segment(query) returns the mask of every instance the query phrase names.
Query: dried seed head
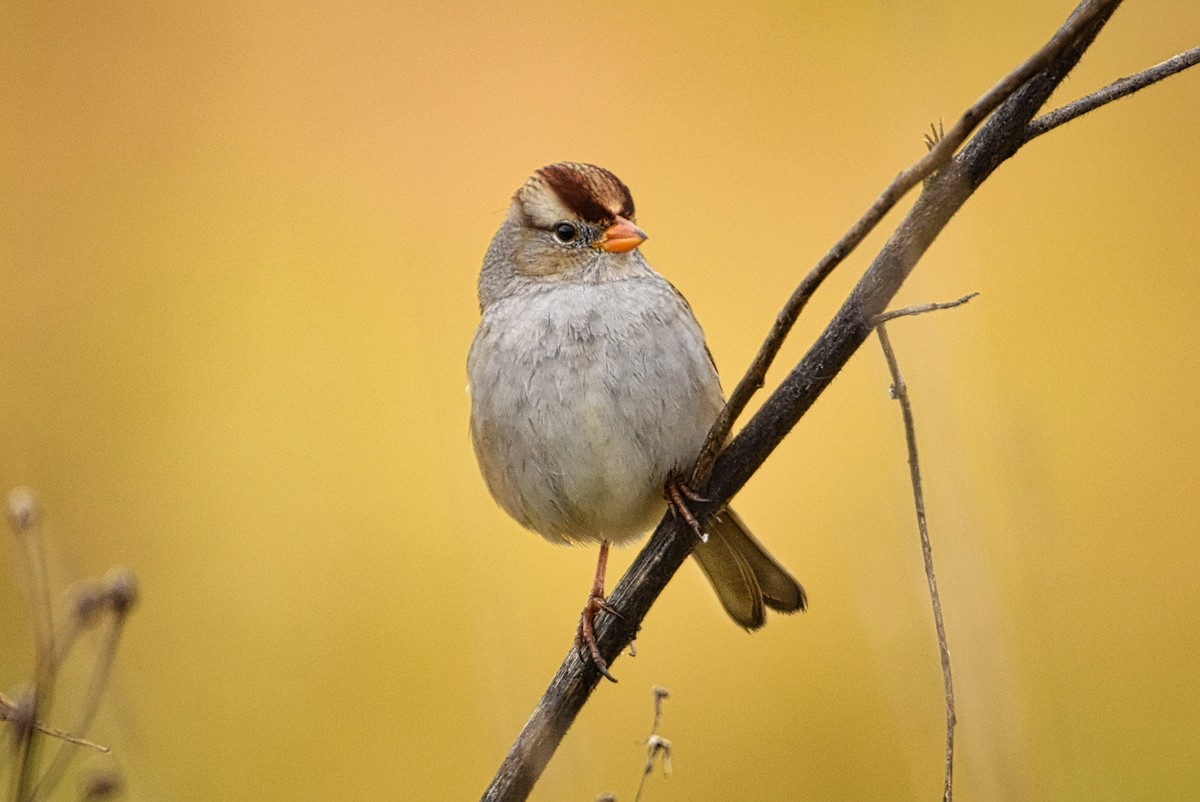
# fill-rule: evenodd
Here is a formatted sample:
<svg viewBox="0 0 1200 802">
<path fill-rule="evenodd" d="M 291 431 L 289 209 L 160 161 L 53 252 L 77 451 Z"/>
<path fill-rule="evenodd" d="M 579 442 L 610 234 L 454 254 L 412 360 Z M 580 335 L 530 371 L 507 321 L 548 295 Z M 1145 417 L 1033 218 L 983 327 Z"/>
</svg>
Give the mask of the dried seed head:
<svg viewBox="0 0 1200 802">
<path fill-rule="evenodd" d="M 110 770 L 97 770 L 90 773 L 83 782 L 81 800 L 99 800 L 108 799 L 119 793 L 122 789 L 121 777 L 115 772 Z"/>
<path fill-rule="evenodd" d="M 22 485 L 11 490 L 8 499 L 8 513 L 10 524 L 16 534 L 21 535 L 28 533 L 36 524 L 40 516 L 40 508 L 35 495 L 31 489 Z"/>
<path fill-rule="evenodd" d="M 109 591 L 99 582 L 91 580 L 79 583 L 73 590 L 72 606 L 79 626 L 84 627 L 90 626 L 95 620 L 97 616 L 105 607 L 108 602 Z"/>
<path fill-rule="evenodd" d="M 131 570 L 123 566 L 116 566 L 109 570 L 106 577 L 108 599 L 115 613 L 119 616 L 127 615 L 138 600 L 138 586 L 136 577 Z"/>
</svg>

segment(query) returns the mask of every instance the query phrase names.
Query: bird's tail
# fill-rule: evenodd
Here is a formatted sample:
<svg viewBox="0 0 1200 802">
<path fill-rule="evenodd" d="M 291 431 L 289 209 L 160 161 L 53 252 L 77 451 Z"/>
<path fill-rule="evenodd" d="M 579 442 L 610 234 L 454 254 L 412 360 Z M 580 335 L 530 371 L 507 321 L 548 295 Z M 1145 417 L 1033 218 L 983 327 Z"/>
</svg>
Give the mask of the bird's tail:
<svg viewBox="0 0 1200 802">
<path fill-rule="evenodd" d="M 749 630 L 758 629 L 765 623 L 765 608 L 787 613 L 806 610 L 807 600 L 803 587 L 764 548 L 751 534 L 733 510 L 728 508 L 707 522 L 708 541 L 697 544 L 693 554 L 714 588 L 722 605 L 734 621 Z"/>
</svg>

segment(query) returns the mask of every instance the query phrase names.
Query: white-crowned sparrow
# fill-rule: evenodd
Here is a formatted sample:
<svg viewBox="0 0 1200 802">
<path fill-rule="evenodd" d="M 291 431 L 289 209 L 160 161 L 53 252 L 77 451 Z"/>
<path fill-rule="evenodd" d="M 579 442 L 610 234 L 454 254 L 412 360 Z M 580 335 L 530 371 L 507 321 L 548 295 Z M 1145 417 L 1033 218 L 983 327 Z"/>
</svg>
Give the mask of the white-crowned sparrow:
<svg viewBox="0 0 1200 802">
<path fill-rule="evenodd" d="M 599 543 L 601 550 L 596 579 L 579 631 L 600 670 L 608 673 L 595 645 L 592 623 L 598 609 L 605 609 L 603 586 L 608 544 L 626 542 L 647 532 L 663 516 L 669 496 L 680 502 L 678 477 L 692 465 L 725 399 L 700 327 L 683 295 L 648 265 L 638 248 L 647 236 L 635 225 L 634 203 L 628 189 L 613 173 L 594 165 L 565 162 L 542 167 L 515 193 L 510 211 L 486 253 L 478 284 L 482 318 L 467 361 L 472 402 L 471 433 L 477 459 L 488 488 L 499 505 L 524 526 L 557 543 Z M 787 613 L 806 608 L 805 594 L 798 582 L 761 547 L 730 508 L 709 520 L 694 553 L 731 618 L 751 630 L 765 623 L 764 606 Z"/>
</svg>

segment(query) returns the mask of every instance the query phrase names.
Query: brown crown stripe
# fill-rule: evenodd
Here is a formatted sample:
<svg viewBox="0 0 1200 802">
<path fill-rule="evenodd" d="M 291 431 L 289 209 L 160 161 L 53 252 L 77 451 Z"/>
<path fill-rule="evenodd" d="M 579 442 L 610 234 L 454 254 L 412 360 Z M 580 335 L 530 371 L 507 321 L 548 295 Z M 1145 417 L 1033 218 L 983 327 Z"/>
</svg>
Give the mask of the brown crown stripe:
<svg viewBox="0 0 1200 802">
<path fill-rule="evenodd" d="M 609 225 L 617 215 L 633 221 L 635 214 L 634 202 L 629 190 L 623 182 L 609 171 L 595 165 L 563 163 L 557 163 L 541 168 L 538 173 L 567 207 L 582 219 L 597 225 Z"/>
</svg>

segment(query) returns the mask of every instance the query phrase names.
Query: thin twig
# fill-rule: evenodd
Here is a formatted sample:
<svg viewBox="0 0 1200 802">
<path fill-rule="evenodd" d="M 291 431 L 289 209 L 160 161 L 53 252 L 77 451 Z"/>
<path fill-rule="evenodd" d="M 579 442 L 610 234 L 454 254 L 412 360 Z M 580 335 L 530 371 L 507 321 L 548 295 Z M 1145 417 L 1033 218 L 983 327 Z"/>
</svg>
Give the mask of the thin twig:
<svg viewBox="0 0 1200 802">
<path fill-rule="evenodd" d="M 669 776 L 672 770 L 672 756 L 673 748 L 671 742 L 657 734 L 662 715 L 663 701 L 669 697 L 669 691 L 661 686 L 655 686 L 653 690 L 654 694 L 654 718 L 651 732 L 647 740 L 647 757 L 635 797 L 635 802 L 640 802 L 647 780 L 652 774 L 656 759 L 661 753 L 663 764 L 664 775 Z"/>
<path fill-rule="evenodd" d="M 934 568 L 918 454 L 912 404 L 885 326 L 882 322 L 875 328 L 892 378 L 891 395 L 901 404 L 918 528 L 926 575 L 933 611 L 942 669 L 946 707 L 946 754 L 943 802 L 952 802 L 954 754 L 954 733 L 956 715 L 950 657 L 939 593 Z M 946 308 L 955 304 L 945 305 L 927 305 L 928 308 Z M 897 310 L 902 314 L 908 310 Z"/>
<path fill-rule="evenodd" d="M 938 129 L 936 140 L 931 143 L 925 156 L 897 176 L 863 215 L 803 279 L 778 315 L 768 335 L 747 371 L 737 385 L 711 428 L 691 475 L 690 485 L 697 489 L 705 488 L 711 476 L 717 455 L 728 439 L 734 424 L 754 394 L 764 385 L 767 372 L 804 307 L 825 279 L 866 237 L 892 208 L 912 189 L 947 164 L 972 131 L 1032 76 L 1041 71 L 1064 51 L 1066 46 L 1101 13 L 1110 13 L 1121 1 L 1083 3 L 1047 43 L 967 109 L 947 133 Z"/>
<path fill-rule="evenodd" d="M 872 321 L 873 325 L 877 326 L 894 319 L 902 317 L 924 314 L 930 312 L 948 309 L 963 305 L 971 300 L 980 293 L 974 292 L 950 302 L 930 303 L 911 306 L 883 313 L 874 317 Z"/>
<path fill-rule="evenodd" d="M 28 711 L 22 709 L 21 705 L 0 692 L 0 721 L 10 722 L 19 727 L 29 727 L 52 737 L 74 745 L 87 747 L 106 754 L 111 751 L 110 747 L 105 746 L 51 726 L 39 721 L 28 722 L 24 720 Z"/>
<path fill-rule="evenodd" d="M 1026 130 L 1026 141 L 1030 140 L 1091 111 L 1135 92 L 1195 65 L 1200 62 L 1200 45 L 1137 74 L 1119 79 L 1095 92 L 1036 118 L 1030 122 Z"/>
</svg>

